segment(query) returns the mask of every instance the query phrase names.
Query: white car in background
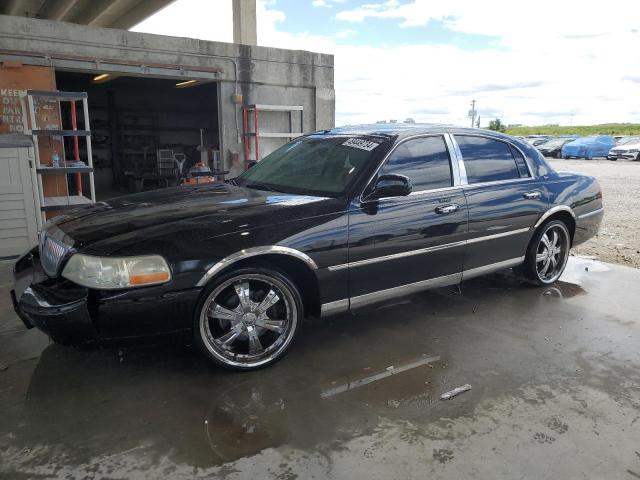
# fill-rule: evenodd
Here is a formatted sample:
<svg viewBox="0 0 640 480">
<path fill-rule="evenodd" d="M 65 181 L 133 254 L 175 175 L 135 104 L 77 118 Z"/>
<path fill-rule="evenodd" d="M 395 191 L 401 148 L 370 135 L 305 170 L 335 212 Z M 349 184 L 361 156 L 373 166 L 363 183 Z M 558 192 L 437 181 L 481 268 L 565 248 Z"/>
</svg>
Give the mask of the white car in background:
<svg viewBox="0 0 640 480">
<path fill-rule="evenodd" d="M 626 137 L 628 138 L 621 139 L 617 145 L 608 152 L 607 159 L 614 161 L 618 159 L 640 160 L 640 137 Z"/>
</svg>

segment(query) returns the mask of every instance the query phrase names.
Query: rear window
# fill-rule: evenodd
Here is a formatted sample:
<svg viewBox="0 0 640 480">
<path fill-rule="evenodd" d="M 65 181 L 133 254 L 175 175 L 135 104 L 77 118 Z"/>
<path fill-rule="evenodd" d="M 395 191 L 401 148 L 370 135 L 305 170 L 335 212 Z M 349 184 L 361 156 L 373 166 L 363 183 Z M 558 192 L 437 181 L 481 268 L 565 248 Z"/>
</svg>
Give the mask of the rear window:
<svg viewBox="0 0 640 480">
<path fill-rule="evenodd" d="M 455 137 L 462 155 L 469 184 L 515 179 L 521 178 L 519 168 L 508 144 L 502 141 L 481 137 L 462 135 L 456 135 Z"/>
</svg>

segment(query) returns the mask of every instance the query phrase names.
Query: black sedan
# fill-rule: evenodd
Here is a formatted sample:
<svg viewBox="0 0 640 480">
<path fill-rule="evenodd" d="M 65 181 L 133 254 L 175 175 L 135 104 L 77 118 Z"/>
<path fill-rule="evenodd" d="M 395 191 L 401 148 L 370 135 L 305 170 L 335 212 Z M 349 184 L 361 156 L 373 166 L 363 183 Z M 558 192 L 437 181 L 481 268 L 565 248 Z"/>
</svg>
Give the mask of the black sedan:
<svg viewBox="0 0 640 480">
<path fill-rule="evenodd" d="M 603 215 L 600 186 L 593 177 L 554 171 L 531 145 L 508 136 L 488 131 L 441 126 L 375 125 L 332 129 L 303 136 L 279 148 L 236 179 L 224 184 L 185 186 L 122 197 L 97 204 L 51 220 L 42 230 L 39 245 L 17 261 L 12 295 L 16 310 L 27 326 L 40 328 L 56 341 L 69 344 L 94 344 L 150 335 L 187 333 L 212 361 L 225 367 L 247 370 L 272 364 L 288 350 L 304 317 L 331 315 L 429 288 L 455 284 L 472 277 L 514 267 L 531 283 L 548 286 L 563 273 L 571 247 L 596 234 Z"/>
<path fill-rule="evenodd" d="M 536 147 L 544 157 L 562 158 L 562 146 L 566 144 L 575 140 L 575 138 L 556 138 L 547 141 L 539 145 L 536 145 Z"/>
</svg>

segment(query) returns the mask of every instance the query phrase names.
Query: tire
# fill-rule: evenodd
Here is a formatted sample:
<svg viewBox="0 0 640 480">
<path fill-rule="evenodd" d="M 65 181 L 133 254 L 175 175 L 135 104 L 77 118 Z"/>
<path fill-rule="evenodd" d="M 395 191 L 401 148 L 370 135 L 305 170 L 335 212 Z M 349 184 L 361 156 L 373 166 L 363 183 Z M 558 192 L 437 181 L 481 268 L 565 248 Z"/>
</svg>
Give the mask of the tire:
<svg viewBox="0 0 640 480">
<path fill-rule="evenodd" d="M 524 263 L 520 268 L 520 272 L 527 281 L 538 286 L 547 286 L 554 283 L 562 275 L 568 260 L 571 240 L 569 231 L 565 223 L 559 220 L 551 220 L 540 226 L 534 235 L 527 249 Z M 554 245 L 554 232 L 558 235 Z M 549 250 L 550 246 L 553 250 Z"/>
<path fill-rule="evenodd" d="M 299 330 L 304 314 L 302 299 L 297 287 L 287 274 L 274 267 L 263 265 L 231 271 L 214 280 L 205 290 L 196 309 L 193 333 L 195 342 L 204 355 L 215 364 L 228 369 L 247 371 L 266 367 L 281 359 L 287 352 Z"/>
<path fill-rule="evenodd" d="M 561 151 L 557 151 L 559 152 L 556 152 L 555 158 L 562 159 L 562 155 Z"/>
<path fill-rule="evenodd" d="M 640 152 L 636 157 L 634 161 L 640 161 Z"/>
</svg>

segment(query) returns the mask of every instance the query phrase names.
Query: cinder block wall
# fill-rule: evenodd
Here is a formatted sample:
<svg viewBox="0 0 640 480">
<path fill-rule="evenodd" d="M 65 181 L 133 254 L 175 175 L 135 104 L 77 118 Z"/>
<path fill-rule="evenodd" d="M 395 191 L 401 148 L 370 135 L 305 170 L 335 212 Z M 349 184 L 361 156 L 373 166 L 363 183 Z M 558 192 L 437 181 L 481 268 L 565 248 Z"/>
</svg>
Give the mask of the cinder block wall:
<svg viewBox="0 0 640 480">
<path fill-rule="evenodd" d="M 109 71 L 132 75 L 148 75 L 166 78 L 216 80 L 220 84 L 219 111 L 221 146 L 226 166 L 233 176 L 244 169 L 244 155 L 241 137 L 242 129 L 242 111 L 232 100 L 233 93 L 242 93 L 244 104 L 279 104 L 304 105 L 304 132 L 333 127 L 335 120 L 334 66 L 332 55 L 301 51 L 242 45 L 139 33 L 113 29 L 98 28 L 52 21 L 0 15 L 0 60 L 16 61 L 28 65 L 50 66 L 59 69 L 70 69 L 94 73 Z M 289 128 L 286 114 L 273 113 L 261 115 L 261 131 L 285 131 Z M 278 139 L 266 139 L 261 142 L 261 157 L 284 142 Z M 232 152 L 237 152 L 239 161 L 231 164 Z"/>
</svg>

